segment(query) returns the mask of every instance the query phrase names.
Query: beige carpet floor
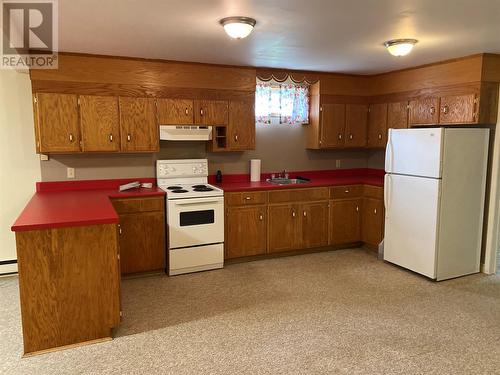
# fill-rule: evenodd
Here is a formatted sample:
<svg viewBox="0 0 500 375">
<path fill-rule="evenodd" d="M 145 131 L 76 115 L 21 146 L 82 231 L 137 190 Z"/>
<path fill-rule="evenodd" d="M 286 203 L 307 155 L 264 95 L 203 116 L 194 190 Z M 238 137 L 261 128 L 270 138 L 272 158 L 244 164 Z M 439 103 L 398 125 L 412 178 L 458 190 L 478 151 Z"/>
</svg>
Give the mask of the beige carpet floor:
<svg viewBox="0 0 500 375">
<path fill-rule="evenodd" d="M 161 276 L 126 280 L 122 283 L 124 320 L 113 341 L 29 358 L 21 359 L 22 346 L 17 277 L 0 279 L 0 374 L 9 374 L 500 374 L 500 276 L 473 275 L 468 277 L 437 283 L 378 260 L 374 255 L 361 249 L 355 249 L 313 254 L 231 265 L 221 270 L 169 278 Z"/>
</svg>

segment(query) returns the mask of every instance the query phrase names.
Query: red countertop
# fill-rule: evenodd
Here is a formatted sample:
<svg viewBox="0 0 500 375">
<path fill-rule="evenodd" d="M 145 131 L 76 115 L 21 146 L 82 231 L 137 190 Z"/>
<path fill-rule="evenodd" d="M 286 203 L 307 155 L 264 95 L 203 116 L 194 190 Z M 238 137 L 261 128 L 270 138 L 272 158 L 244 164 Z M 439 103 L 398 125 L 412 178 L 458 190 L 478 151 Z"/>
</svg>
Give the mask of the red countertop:
<svg viewBox="0 0 500 375">
<path fill-rule="evenodd" d="M 223 176 L 223 183 L 215 183 L 215 176 L 209 176 L 209 182 L 221 188 L 226 192 L 232 192 L 258 190 L 287 189 L 345 185 L 364 184 L 378 186 L 383 186 L 384 182 L 384 171 L 377 169 L 361 168 L 359 169 L 327 170 L 317 171 L 305 171 L 289 172 L 290 178 L 301 177 L 309 178 L 311 182 L 300 184 L 280 185 L 268 183 L 265 180 L 270 177 L 269 173 L 262 174 L 260 182 L 251 182 L 249 174 L 231 175 Z"/>
<path fill-rule="evenodd" d="M 11 228 L 12 231 L 24 231 L 89 225 L 119 223 L 119 218 L 109 198 L 122 198 L 156 196 L 162 196 L 166 194 L 154 185 L 151 189 L 140 188 L 121 192 L 117 191 L 119 185 L 133 181 L 150 182 L 154 183 L 155 179 L 146 179 L 109 180 L 94 180 L 63 182 L 47 182 L 37 183 L 37 191 L 21 213 Z"/>
<path fill-rule="evenodd" d="M 24 231 L 90 225 L 119 223 L 119 218 L 109 198 L 122 198 L 156 196 L 162 196 L 166 194 L 154 185 L 151 189 L 138 188 L 122 192 L 117 191 L 119 185 L 135 181 L 156 183 L 154 178 L 142 178 L 138 179 L 98 180 L 51 182 L 38 182 L 36 192 L 10 229 L 14 231 Z M 209 183 L 216 185 L 228 192 L 255 190 L 287 189 L 341 185 L 364 184 L 379 186 L 383 186 L 384 171 L 375 169 L 346 169 L 342 170 L 312 171 L 289 172 L 291 178 L 299 176 L 311 179 L 309 183 L 294 185 L 275 185 L 264 181 L 271 174 L 262 174 L 262 182 L 250 182 L 250 175 L 225 175 L 221 184 L 215 184 L 215 176 L 209 176 Z"/>
</svg>

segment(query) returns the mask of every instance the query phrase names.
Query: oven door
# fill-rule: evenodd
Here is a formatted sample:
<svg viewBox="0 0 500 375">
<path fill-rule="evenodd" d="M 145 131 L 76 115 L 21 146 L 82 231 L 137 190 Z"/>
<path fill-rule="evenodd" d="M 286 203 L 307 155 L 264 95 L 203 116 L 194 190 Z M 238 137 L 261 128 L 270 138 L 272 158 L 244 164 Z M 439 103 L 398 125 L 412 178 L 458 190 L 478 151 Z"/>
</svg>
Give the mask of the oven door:
<svg viewBox="0 0 500 375">
<path fill-rule="evenodd" d="M 218 243 L 224 242 L 224 197 L 207 197 L 205 198 L 194 198 L 171 200 L 168 201 L 167 209 L 169 242 L 169 249 Z"/>
</svg>

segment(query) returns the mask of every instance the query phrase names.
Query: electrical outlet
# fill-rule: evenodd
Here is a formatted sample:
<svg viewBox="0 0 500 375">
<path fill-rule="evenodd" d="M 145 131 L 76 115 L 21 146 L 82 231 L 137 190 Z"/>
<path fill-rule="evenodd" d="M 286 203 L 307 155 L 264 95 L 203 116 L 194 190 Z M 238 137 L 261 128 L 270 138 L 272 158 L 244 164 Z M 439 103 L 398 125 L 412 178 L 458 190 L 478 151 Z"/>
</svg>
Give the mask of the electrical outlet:
<svg viewBox="0 0 500 375">
<path fill-rule="evenodd" d="M 68 166 L 67 171 L 67 178 L 70 179 L 75 178 L 75 169 L 73 168 L 69 168 Z"/>
<path fill-rule="evenodd" d="M 341 160 L 337 160 L 339 159 L 335 160 L 335 166 L 336 168 L 340 168 L 341 166 Z"/>
<path fill-rule="evenodd" d="M 40 154 L 40 160 L 43 161 L 48 161 L 49 159 L 49 155 L 44 154 Z"/>
</svg>

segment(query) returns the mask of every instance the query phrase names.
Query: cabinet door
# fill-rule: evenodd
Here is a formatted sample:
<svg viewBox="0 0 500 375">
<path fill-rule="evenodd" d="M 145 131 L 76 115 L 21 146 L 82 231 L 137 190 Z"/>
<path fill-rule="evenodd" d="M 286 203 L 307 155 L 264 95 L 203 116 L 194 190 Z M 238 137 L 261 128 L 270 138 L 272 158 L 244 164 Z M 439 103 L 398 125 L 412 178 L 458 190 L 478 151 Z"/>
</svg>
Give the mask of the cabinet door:
<svg viewBox="0 0 500 375">
<path fill-rule="evenodd" d="M 328 148 L 343 147 L 344 143 L 345 123 L 345 112 L 346 108 L 345 104 L 324 104 L 321 106 L 320 133 L 320 148 Z"/>
<path fill-rule="evenodd" d="M 259 205 L 261 206 L 231 207 L 227 208 L 225 251 L 227 259 L 234 258 L 257 255 L 266 253 L 267 243 L 267 209 L 265 205 Z"/>
<path fill-rule="evenodd" d="M 97 151 L 120 151 L 120 143 L 118 98 L 110 96 L 80 96 L 80 119 L 82 139 L 82 151 L 86 152 Z"/>
<path fill-rule="evenodd" d="M 255 148 L 255 111 L 253 102 L 237 101 L 229 101 L 229 131 L 230 135 L 228 140 L 229 148 L 232 150 L 251 150 Z"/>
<path fill-rule="evenodd" d="M 367 146 L 377 148 L 375 147 L 382 148 L 386 146 L 387 140 L 387 114 L 388 106 L 385 102 L 381 104 L 374 104 L 370 105 L 369 113 L 368 118 L 368 129 Z"/>
<path fill-rule="evenodd" d="M 441 97 L 440 104 L 440 116 L 439 123 L 444 124 L 456 124 L 473 123 L 477 122 L 476 109 L 476 94 L 471 94 L 469 95 L 447 96 Z"/>
<path fill-rule="evenodd" d="M 158 118 L 159 124 L 164 125 L 185 125 L 194 124 L 193 105 L 193 100 L 187 99 L 157 99 L 158 113 Z"/>
<path fill-rule="evenodd" d="M 349 200 L 335 200 L 331 202 L 330 215 L 330 243 L 336 245 L 357 242 L 361 240 L 360 230 L 361 218 L 361 199 L 351 199 Z"/>
<path fill-rule="evenodd" d="M 410 106 L 409 113 L 409 125 L 430 125 L 437 124 L 439 120 L 439 98 L 435 97 L 428 97 L 426 98 L 418 99 L 410 101 L 409 106 Z"/>
<path fill-rule="evenodd" d="M 197 100 L 194 104 L 195 104 L 195 124 L 206 125 L 228 125 L 228 101 L 201 100 Z"/>
<path fill-rule="evenodd" d="M 120 257 L 121 273 L 126 274 L 150 271 L 157 271 L 165 269 L 166 250 L 165 239 L 165 216 L 163 211 L 145 212 L 125 214 L 120 215 Z"/>
<path fill-rule="evenodd" d="M 38 138 L 38 151 L 48 153 L 52 152 L 67 153 L 80 152 L 80 131 L 78 115 L 78 99 L 77 95 L 58 94 L 46 93 L 38 93 L 35 97 L 35 107 L 36 131 Z"/>
<path fill-rule="evenodd" d="M 155 103 L 154 99 L 148 98 L 142 98 L 120 97 L 119 100 L 120 115 L 121 133 L 121 147 L 123 151 L 142 152 L 154 152 L 159 150 L 159 128 L 157 123 Z"/>
<path fill-rule="evenodd" d="M 328 239 L 329 205 L 327 201 L 323 202 L 305 203 L 300 205 L 300 214 L 302 217 L 301 229 L 302 237 L 299 246 L 303 248 L 310 248 L 326 246 L 328 245 Z"/>
<path fill-rule="evenodd" d="M 387 128 L 404 129 L 408 127 L 408 104 L 405 100 L 405 102 L 401 102 L 389 103 L 388 105 L 387 124 Z"/>
<path fill-rule="evenodd" d="M 381 241 L 383 237 L 383 200 L 368 198 L 363 199 L 362 231 L 362 238 L 363 242 L 373 246 L 377 246 Z"/>
<path fill-rule="evenodd" d="M 298 232 L 300 229 L 300 219 L 297 206 L 292 204 L 285 204 L 281 205 L 273 205 L 269 206 L 269 234 L 269 252 L 273 253 L 292 250 L 298 247 L 297 242 Z"/>
<path fill-rule="evenodd" d="M 366 146 L 367 136 L 367 123 L 368 107 L 367 105 L 351 104 L 346 104 L 346 110 L 345 147 L 362 147 Z"/>
</svg>

